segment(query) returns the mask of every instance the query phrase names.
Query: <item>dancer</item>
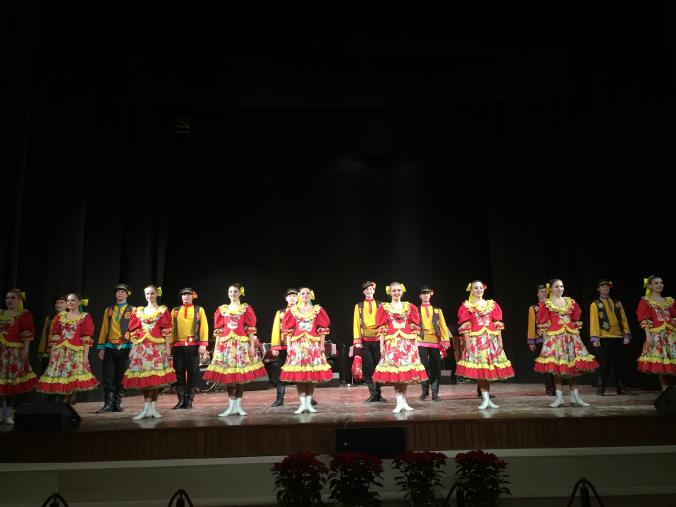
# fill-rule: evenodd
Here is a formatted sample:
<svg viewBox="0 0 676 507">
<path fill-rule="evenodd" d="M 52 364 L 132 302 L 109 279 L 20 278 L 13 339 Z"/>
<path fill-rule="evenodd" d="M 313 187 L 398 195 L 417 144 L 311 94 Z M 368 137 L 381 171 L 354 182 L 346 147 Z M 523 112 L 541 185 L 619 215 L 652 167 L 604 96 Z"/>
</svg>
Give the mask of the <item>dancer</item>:
<svg viewBox="0 0 676 507">
<path fill-rule="evenodd" d="M 253 308 L 246 303 L 242 303 L 240 299 L 245 293 L 245 289 L 238 282 L 228 286 L 228 295 L 230 303 L 219 306 L 214 315 L 214 335 L 216 339 L 212 361 L 204 374 L 204 379 L 228 386 L 229 406 L 218 416 L 240 415 L 244 416 L 248 414 L 242 409 L 243 388 L 245 384 L 265 375 L 265 368 L 256 354 L 254 342 L 256 338 L 256 318 Z"/>
<path fill-rule="evenodd" d="M 593 372 L 599 366 L 593 355 L 588 352 L 579 335 L 579 330 L 582 326 L 580 306 L 571 297 L 563 297 L 564 289 L 563 282 L 559 279 L 552 279 L 549 284 L 548 291 L 550 295 L 538 309 L 537 322 L 543 334 L 543 345 L 539 356 L 535 361 L 535 372 L 554 374 L 556 397 L 549 407 L 555 408 L 563 405 L 563 393 L 562 388 L 563 380 L 567 378 L 570 388 L 571 402 L 575 405 L 586 407 L 590 405 L 579 396 L 575 378 L 586 373 Z"/>
<path fill-rule="evenodd" d="M 85 391 L 94 389 L 98 382 L 92 374 L 89 359 L 89 351 L 93 344 L 94 323 L 91 315 L 82 311 L 80 306 L 86 306 L 89 302 L 77 293 L 71 293 L 67 295 L 66 305 L 67 309 L 54 318 L 51 330 L 50 343 L 51 348 L 49 361 L 46 369 L 40 378 L 36 387 L 37 391 L 64 397 L 67 403 L 75 403 L 74 394 L 79 391 Z"/>
<path fill-rule="evenodd" d="M 59 313 L 66 310 L 66 296 L 64 295 L 53 298 L 53 306 L 54 312 L 46 316 L 43 323 L 40 339 L 37 350 L 37 354 L 40 358 L 41 363 L 40 368 L 41 373 L 45 371 L 49 361 L 50 351 L 50 346 L 49 341 L 51 333 L 51 328 L 53 320 Z"/>
<path fill-rule="evenodd" d="M 362 371 L 364 382 L 367 386 L 370 394 L 366 402 L 386 402 L 381 393 L 381 387 L 372 380 L 376 365 L 380 362 L 380 346 L 376 321 L 376 314 L 380 303 L 374 299 L 376 283 L 371 281 L 365 281 L 360 285 L 365 299 L 355 305 L 353 319 L 353 347 L 361 352 L 362 362 Z"/>
<path fill-rule="evenodd" d="M 645 333 L 645 342 L 640 356 L 638 360 L 638 371 L 657 375 L 662 389 L 666 390 L 670 383 L 670 377 L 676 376 L 676 306 L 672 297 L 662 297 L 664 286 L 662 278 L 656 275 L 652 275 L 643 281 L 647 293 L 640 300 L 637 310 L 637 317 Z"/>
<path fill-rule="evenodd" d="M 604 397 L 611 366 L 614 370 L 616 382 L 616 391 L 619 396 L 629 394 L 624 385 L 624 348 L 632 341 L 631 333 L 623 305 L 619 300 L 610 297 L 610 291 L 613 286 L 612 280 L 600 279 L 597 283 L 597 290 L 600 296 L 590 305 L 590 336 L 592 344 L 600 353 L 598 359 L 600 366 L 599 375 L 597 379 L 597 395 Z"/>
<path fill-rule="evenodd" d="M 442 352 L 450 349 L 450 342 L 449 333 L 442 309 L 431 306 L 430 301 L 435 292 L 431 287 L 424 285 L 419 289 L 419 296 L 421 300 L 420 315 L 420 340 L 417 345 L 421 361 L 425 368 L 429 380 L 423 381 L 421 385 L 422 391 L 419 399 L 424 400 L 428 397 L 431 385 L 432 401 L 441 401 L 438 395 L 441 370 Z"/>
<path fill-rule="evenodd" d="M 169 364 L 169 357 L 171 353 L 171 343 L 172 323 L 171 314 L 165 305 L 159 305 L 157 300 L 162 294 L 162 288 L 150 285 L 143 290 L 147 303 L 146 307 L 136 307 L 129 324 L 129 330 L 132 347 L 129 358 L 130 362 L 127 370 L 124 375 L 123 382 L 124 387 L 128 389 L 142 389 L 144 398 L 144 409 L 132 419 L 138 420 L 146 418 L 158 418 L 162 417 L 156 406 L 160 388 L 176 381 L 175 371 Z"/>
<path fill-rule="evenodd" d="M 478 383 L 483 401 L 477 408 L 481 410 L 488 408 L 500 408 L 490 398 L 490 383 L 494 381 L 505 380 L 514 376 L 514 371 L 504 352 L 502 334 L 504 327 L 502 320 L 502 311 L 498 303 L 493 300 L 484 300 L 483 296 L 487 286 L 480 280 L 474 280 L 467 286 L 466 291 L 470 293 L 468 298 L 460 307 L 458 311 L 459 332 L 464 336 L 465 344 L 462 357 L 458 364 L 457 373 L 461 376 L 475 379 Z"/>
<path fill-rule="evenodd" d="M 0 421 L 9 424 L 14 424 L 15 396 L 33 390 L 37 382 L 37 377 L 30 367 L 29 358 L 30 343 L 34 337 L 35 330 L 31 313 L 23 307 L 25 296 L 19 289 L 12 289 L 5 294 L 6 309 L 0 309 Z M 6 398 L 9 409 L 6 415 L 3 405 Z"/>
<path fill-rule="evenodd" d="M 394 386 L 397 403 L 393 413 L 398 413 L 403 410 L 410 411 L 415 410 L 408 405 L 406 398 L 407 385 L 421 383 L 428 379 L 425 369 L 420 360 L 418 349 L 416 344 L 420 330 L 420 317 L 416 306 L 401 300 L 406 289 L 404 285 L 398 282 L 392 282 L 386 288 L 386 293 L 391 296 L 391 302 L 381 304 L 378 308 L 376 318 L 380 343 L 381 358 L 373 375 L 374 381 L 380 383 Z"/>
<path fill-rule="evenodd" d="M 293 413 L 300 414 L 306 411 L 313 413 L 317 410 L 312 406 L 312 398 L 316 384 L 330 381 L 332 377 L 332 370 L 326 359 L 324 351 L 324 339 L 330 332 L 330 320 L 325 310 L 319 305 L 312 304 L 314 293 L 310 287 L 299 287 L 300 302 L 284 315 L 282 322 L 282 334 L 286 337 L 287 351 L 286 361 L 282 368 L 280 378 L 283 382 L 296 383 L 299 395 L 299 408 Z"/>
<path fill-rule="evenodd" d="M 103 369 L 102 374 L 104 393 L 104 406 L 95 413 L 122 412 L 121 402 L 124 394 L 123 377 L 129 365 L 129 354 L 132 346 L 129 340 L 129 334 L 128 330 L 134 307 L 127 303 L 127 299 L 131 294 L 131 290 L 127 284 L 119 284 L 114 288 L 115 304 L 106 308 L 104 312 L 101 329 L 97 346 L 99 359 L 103 362 Z"/>
<path fill-rule="evenodd" d="M 281 323 L 286 313 L 294 306 L 298 303 L 298 290 L 294 288 L 289 288 L 283 293 L 287 304 L 285 308 L 279 309 L 275 314 L 270 341 L 272 360 L 264 364 L 271 383 L 276 389 L 276 398 L 270 407 L 277 407 L 284 405 L 285 389 L 285 385 L 280 379 L 281 367 L 285 362 L 287 354 L 286 347 L 286 342 L 281 333 Z"/>
<path fill-rule="evenodd" d="M 538 309 L 544 302 L 548 295 L 547 285 L 543 283 L 536 286 L 536 292 L 538 299 L 538 303 L 529 306 L 528 315 L 528 321 L 527 336 L 529 349 L 537 355 L 539 355 L 542 348 L 543 338 L 541 331 L 538 327 L 536 320 Z M 554 378 L 552 374 L 545 374 L 544 379 L 545 391 L 546 395 L 555 396 Z"/>
<path fill-rule="evenodd" d="M 206 353 L 209 333 L 208 323 L 204 309 L 192 303 L 197 297 L 197 293 L 192 288 L 186 287 L 179 292 L 182 302 L 182 306 L 173 308 L 172 313 L 173 326 L 172 331 L 172 343 L 173 365 L 177 378 L 177 391 L 178 401 L 172 409 L 192 409 L 197 383 L 200 377 L 199 358 Z"/>
</svg>

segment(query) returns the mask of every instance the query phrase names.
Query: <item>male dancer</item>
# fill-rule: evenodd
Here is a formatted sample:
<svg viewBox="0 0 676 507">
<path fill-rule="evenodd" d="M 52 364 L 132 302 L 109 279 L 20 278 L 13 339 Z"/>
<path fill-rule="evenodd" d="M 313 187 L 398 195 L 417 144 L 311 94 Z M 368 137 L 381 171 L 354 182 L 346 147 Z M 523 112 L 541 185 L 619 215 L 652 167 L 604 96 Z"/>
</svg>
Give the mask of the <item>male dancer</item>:
<svg viewBox="0 0 676 507">
<path fill-rule="evenodd" d="M 128 326 L 135 307 L 128 304 L 127 299 L 131 294 L 131 288 L 125 284 L 119 284 L 114 288 L 116 304 L 105 308 L 97 347 L 99 359 L 103 361 L 102 376 L 104 392 L 104 406 L 95 413 L 116 412 L 124 411 L 121 406 L 121 402 L 124 391 L 122 382 L 124 374 L 129 366 L 129 354 L 132 346 L 129 340 Z"/>
<path fill-rule="evenodd" d="M 182 306 L 173 308 L 172 313 L 173 322 L 172 343 L 173 366 L 176 372 L 178 402 L 172 409 L 191 409 L 200 373 L 199 368 L 199 356 L 206 352 L 209 333 L 208 322 L 203 308 L 197 305 L 193 305 L 193 301 L 197 298 L 197 294 L 191 287 L 186 287 L 179 292 L 182 302 Z"/>
<path fill-rule="evenodd" d="M 421 385 L 423 393 L 418 397 L 421 401 L 429 397 L 430 385 L 432 389 L 432 401 L 440 401 L 438 394 L 441 369 L 441 349 L 448 350 L 451 346 L 448 330 L 442 310 L 431 305 L 430 300 L 434 293 L 431 287 L 424 285 L 419 289 L 419 296 L 421 300 L 420 314 L 421 318 L 420 333 L 421 339 L 418 343 L 418 349 L 421 361 L 425 368 L 429 380 L 424 381 Z"/>
<path fill-rule="evenodd" d="M 361 284 L 364 300 L 356 304 L 354 308 L 353 327 L 353 345 L 355 349 L 361 351 L 364 381 L 368 388 L 370 395 L 366 402 L 386 402 L 381 393 L 381 387 L 373 381 L 373 373 L 380 360 L 380 342 L 377 335 L 376 312 L 380 302 L 373 299 L 376 287 L 376 283 L 372 281 L 366 281 Z"/>
<path fill-rule="evenodd" d="M 274 318 L 270 341 L 271 349 L 271 354 L 275 360 L 264 363 L 266 369 L 271 383 L 276 389 L 276 398 L 270 407 L 277 407 L 284 405 L 285 385 L 280 379 L 281 366 L 286 362 L 286 343 L 281 334 L 281 323 L 285 315 L 298 301 L 298 290 L 294 288 L 288 288 L 284 293 L 287 306 L 277 311 Z"/>
</svg>

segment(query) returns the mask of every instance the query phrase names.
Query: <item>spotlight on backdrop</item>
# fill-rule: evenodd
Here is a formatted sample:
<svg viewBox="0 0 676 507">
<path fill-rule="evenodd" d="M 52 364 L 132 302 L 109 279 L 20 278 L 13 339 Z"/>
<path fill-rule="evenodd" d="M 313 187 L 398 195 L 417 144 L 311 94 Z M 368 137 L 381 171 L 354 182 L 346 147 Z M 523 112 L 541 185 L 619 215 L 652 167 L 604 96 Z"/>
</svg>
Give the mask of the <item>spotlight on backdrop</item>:
<svg viewBox="0 0 676 507">
<path fill-rule="evenodd" d="M 174 500 L 176 501 L 175 506 L 178 507 L 186 507 L 186 500 L 188 506 L 193 507 L 193 504 L 187 492 L 182 489 L 178 489 L 171 498 L 168 504 L 168 507 L 174 506 Z"/>
</svg>

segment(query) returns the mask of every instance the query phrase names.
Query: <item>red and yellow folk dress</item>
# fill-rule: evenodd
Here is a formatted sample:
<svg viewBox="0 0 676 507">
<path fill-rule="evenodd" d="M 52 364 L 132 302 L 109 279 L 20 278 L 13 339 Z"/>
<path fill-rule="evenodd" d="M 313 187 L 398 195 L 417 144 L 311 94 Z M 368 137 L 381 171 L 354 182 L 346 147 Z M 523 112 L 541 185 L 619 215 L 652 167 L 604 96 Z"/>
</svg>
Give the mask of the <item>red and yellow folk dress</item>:
<svg viewBox="0 0 676 507">
<path fill-rule="evenodd" d="M 31 313 L 24 309 L 17 313 L 6 310 L 0 310 L 0 396 L 9 396 L 26 393 L 32 390 L 37 383 L 37 377 L 31 368 L 29 362 L 25 359 L 24 352 L 25 340 L 33 340 L 35 331 Z"/>
<path fill-rule="evenodd" d="M 637 371 L 662 375 L 676 375 L 676 306 L 672 297 L 667 297 L 660 303 L 647 297 L 643 297 L 640 301 L 637 310 L 637 315 L 641 328 L 649 330 L 652 336 L 652 343 L 645 342 L 641 354 L 638 359 Z"/>
<path fill-rule="evenodd" d="M 129 322 L 128 330 L 132 347 L 129 357 L 129 366 L 124 375 L 123 384 L 125 388 L 154 389 L 176 382 L 175 370 L 170 365 L 166 350 L 166 338 L 172 336 L 172 320 L 171 313 L 165 305 L 161 305 L 157 310 L 147 314 L 144 307 L 136 307 Z"/>
<path fill-rule="evenodd" d="M 549 299 L 539 306 L 537 317 L 538 326 L 542 330 L 543 344 L 539 357 L 535 361 L 534 371 L 542 373 L 550 373 L 556 376 L 565 377 L 576 377 L 593 371 L 599 367 L 594 355 L 590 354 L 581 340 L 579 330 L 583 326 L 580 320 L 582 312 L 580 306 L 572 298 L 564 297 L 565 305 L 561 307 L 557 306 Z"/>
<path fill-rule="evenodd" d="M 394 309 L 390 303 L 384 303 L 379 306 L 376 315 L 376 324 L 378 328 L 378 336 L 384 338 L 383 352 L 373 375 L 374 382 L 385 384 L 411 384 L 420 383 L 429 379 L 420 360 L 417 344 L 420 330 L 420 317 L 417 307 L 407 302 L 403 302 L 400 309 Z"/>
<path fill-rule="evenodd" d="M 227 385 L 248 383 L 266 374 L 263 364 L 256 355 L 250 356 L 250 334 L 256 334 L 256 317 L 252 307 L 245 303 L 234 310 L 230 310 L 227 304 L 219 306 L 214 315 L 214 334 L 216 341 L 212 361 L 202 377 L 206 380 Z"/>
<path fill-rule="evenodd" d="M 310 311 L 303 313 L 297 304 L 288 310 L 285 314 L 282 321 L 282 335 L 288 338 L 290 343 L 287 352 L 287 358 L 281 369 L 280 380 L 284 382 L 313 383 L 322 383 L 332 380 L 332 370 L 326 359 L 324 352 L 321 348 L 321 338 L 329 333 L 330 320 L 325 310 L 318 305 L 314 305 Z"/>
<path fill-rule="evenodd" d="M 87 391 L 95 388 L 98 382 L 91 372 L 91 367 L 84 364 L 84 354 L 85 346 L 93 346 L 94 323 L 89 313 L 81 313 L 76 319 L 68 319 L 66 311 L 56 315 L 52 322 L 50 341 L 51 352 L 47 367 L 37 383 L 36 390 L 50 394 L 69 395 L 78 391 Z"/>
<path fill-rule="evenodd" d="M 494 381 L 505 380 L 514 376 L 514 370 L 504 351 L 500 346 L 498 336 L 505 327 L 502 321 L 502 310 L 496 301 L 488 299 L 483 306 L 477 301 L 466 300 L 458 309 L 458 330 L 461 335 L 468 334 L 469 338 L 468 346 L 464 348 L 461 359 L 457 363 L 456 375 L 477 380 Z"/>
</svg>

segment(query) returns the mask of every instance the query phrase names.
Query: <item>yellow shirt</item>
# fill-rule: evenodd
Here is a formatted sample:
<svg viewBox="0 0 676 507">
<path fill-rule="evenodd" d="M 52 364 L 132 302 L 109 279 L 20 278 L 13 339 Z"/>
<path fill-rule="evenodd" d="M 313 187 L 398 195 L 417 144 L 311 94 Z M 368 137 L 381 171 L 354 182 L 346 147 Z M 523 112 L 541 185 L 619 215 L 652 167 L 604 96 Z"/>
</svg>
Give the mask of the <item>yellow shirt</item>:
<svg viewBox="0 0 676 507">
<path fill-rule="evenodd" d="M 282 350 L 286 349 L 285 341 L 282 340 L 281 331 L 281 321 L 287 310 L 288 309 L 283 309 L 277 311 L 274 318 L 270 341 L 271 346 L 273 350 Z"/>
<path fill-rule="evenodd" d="M 437 344 L 440 342 L 449 342 L 449 335 L 448 330 L 442 310 L 431 305 L 427 306 L 421 305 L 420 309 L 421 325 L 424 335 L 421 341 L 427 344 Z M 438 323 L 440 336 L 437 336 L 433 323 L 433 317 L 436 313 L 438 317 Z M 429 312 L 426 311 L 427 308 Z"/>
<path fill-rule="evenodd" d="M 173 330 L 172 343 L 179 342 L 188 342 L 196 345 L 198 341 L 200 346 L 206 346 L 208 343 L 209 328 L 204 309 L 200 306 L 199 313 L 199 337 L 193 337 L 194 327 L 194 305 L 182 306 L 172 312 L 172 317 L 176 324 Z"/>
<path fill-rule="evenodd" d="M 592 303 L 590 307 L 590 337 L 595 338 L 622 338 L 629 333 L 629 327 L 626 315 L 624 311 L 624 307 L 621 308 L 621 312 L 622 325 L 619 323 L 613 307 L 609 303 L 612 299 L 601 298 L 608 320 L 610 326 L 609 330 L 602 329 L 599 322 L 598 309 L 596 302 Z"/>
<path fill-rule="evenodd" d="M 364 338 L 367 341 L 377 341 L 378 339 L 377 334 L 376 315 L 378 303 L 373 299 L 371 300 L 365 300 L 363 303 L 363 315 L 360 315 L 359 303 L 354 306 L 353 329 L 354 344 L 360 344 Z M 363 330 L 362 327 L 362 316 L 363 318 Z"/>
</svg>

